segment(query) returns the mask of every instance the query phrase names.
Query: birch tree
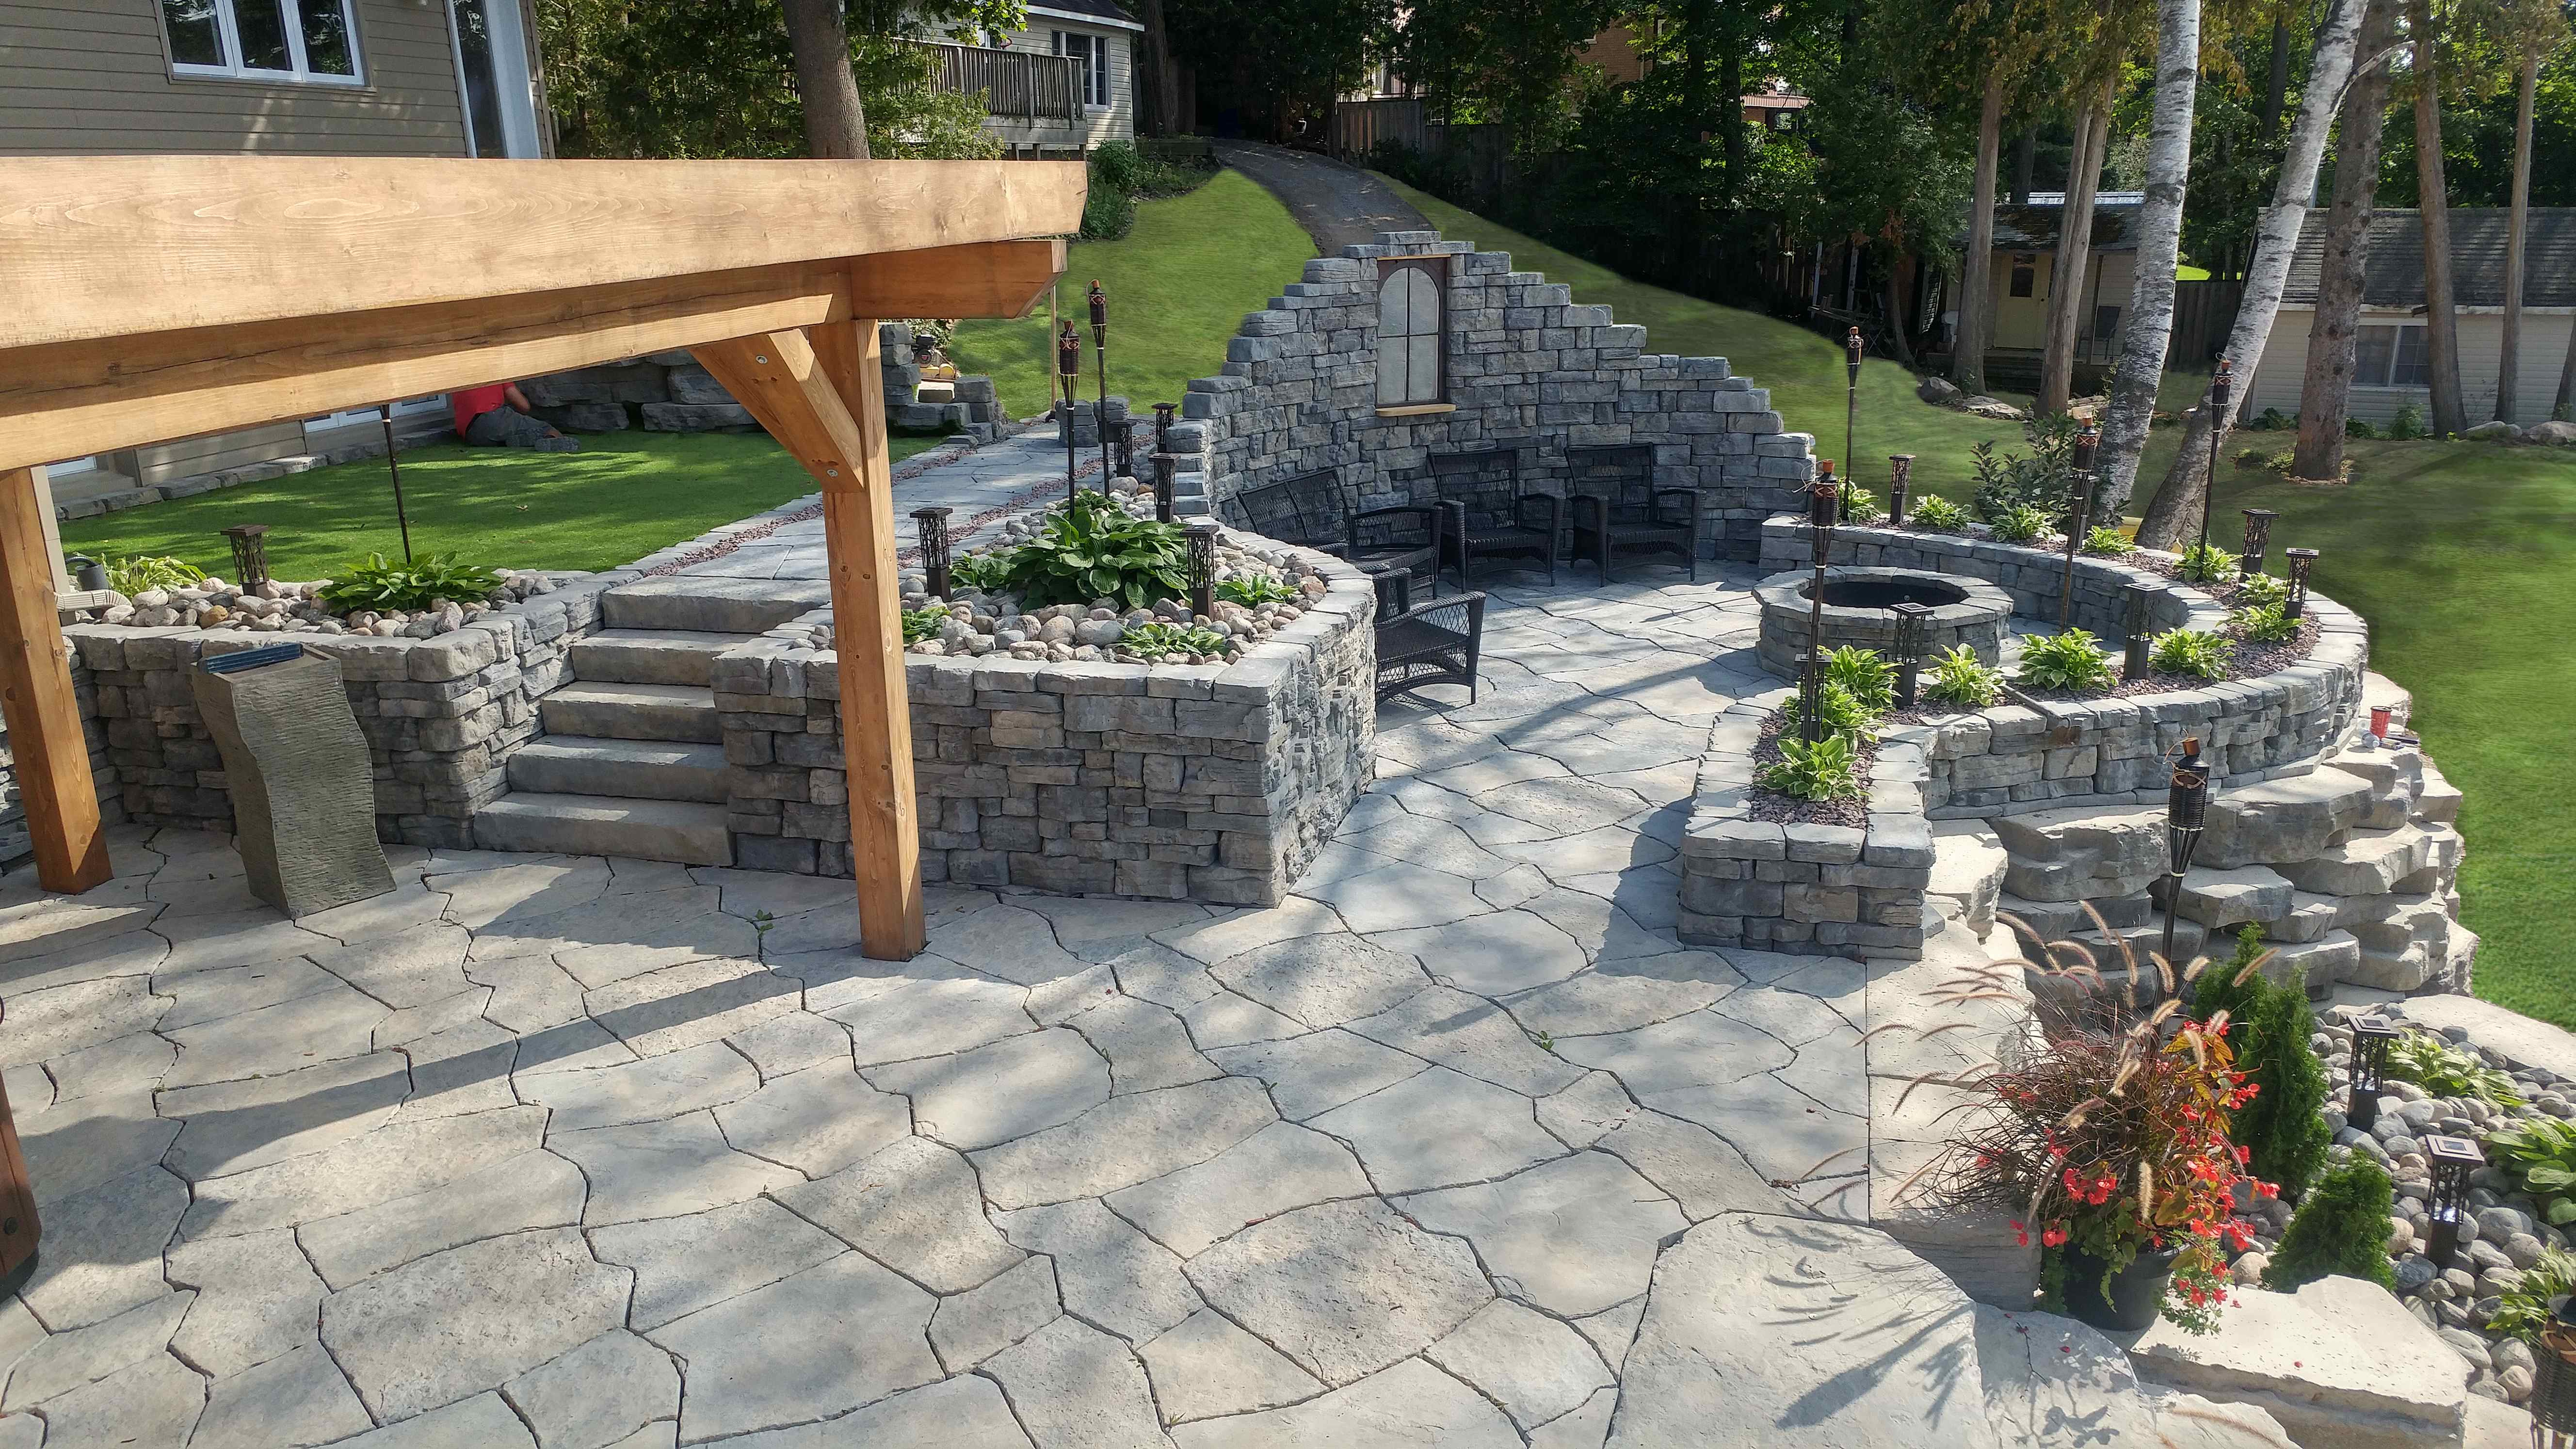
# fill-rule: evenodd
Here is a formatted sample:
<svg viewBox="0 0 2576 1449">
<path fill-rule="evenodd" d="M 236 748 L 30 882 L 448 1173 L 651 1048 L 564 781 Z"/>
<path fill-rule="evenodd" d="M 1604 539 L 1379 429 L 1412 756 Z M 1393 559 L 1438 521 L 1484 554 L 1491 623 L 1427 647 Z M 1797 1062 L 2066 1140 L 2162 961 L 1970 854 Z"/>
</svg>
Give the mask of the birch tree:
<svg viewBox="0 0 2576 1449">
<path fill-rule="evenodd" d="M 2388 53 L 2396 28 L 2397 0 L 2370 0 L 2357 44 L 2357 71 L 2345 97 L 2337 137 L 2334 187 L 2321 250 L 2318 287 L 2306 350 L 2293 471 L 2301 479 L 2341 479 L 2369 243 L 2369 224 L 2376 200 L 2384 122 L 2390 88 Z"/>
<path fill-rule="evenodd" d="M 2131 494 L 2151 421 L 2171 334 L 2182 213 L 2188 177 L 2199 62 L 2201 0 L 2159 0 L 2154 94 L 2143 199 L 2138 219 L 2133 288 L 2111 386 L 2098 467 L 2106 475 L 2103 496 L 2107 512 L 2117 509 Z"/>
<path fill-rule="evenodd" d="M 2005 78 L 2000 66 L 1989 69 L 1983 83 L 1967 241 L 1962 261 L 1957 324 L 1953 342 L 1951 379 L 1970 396 L 1986 392 L 1984 363 L 1992 333 L 1992 248 Z"/>
<path fill-rule="evenodd" d="M 2314 188 L 2330 125 L 2351 76 L 2365 0 L 2332 0 L 2317 33 L 2308 80 L 2290 135 L 2271 204 L 2260 217 L 2242 299 L 2225 352 L 2248 386 L 2257 370 L 2278 310 Z M 2150 547 L 2173 548 L 2196 534 L 2211 480 L 2208 466 L 2214 433 L 2221 449 L 2229 422 L 2205 404 L 2194 411 L 2180 449 L 2141 524 L 2138 541 Z"/>
</svg>

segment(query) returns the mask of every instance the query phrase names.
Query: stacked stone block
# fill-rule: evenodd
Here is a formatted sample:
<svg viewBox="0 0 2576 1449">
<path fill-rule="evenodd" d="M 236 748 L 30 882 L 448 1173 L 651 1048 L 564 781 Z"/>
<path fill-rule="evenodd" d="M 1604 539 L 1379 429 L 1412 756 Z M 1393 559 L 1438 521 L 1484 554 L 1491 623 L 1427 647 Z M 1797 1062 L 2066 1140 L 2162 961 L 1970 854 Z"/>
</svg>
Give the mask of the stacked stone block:
<svg viewBox="0 0 2576 1449">
<path fill-rule="evenodd" d="M 917 805 L 925 880 L 1242 904 L 1276 904 L 1313 859 L 1374 774 L 1374 588 L 1354 568 L 1317 556 L 1330 588 L 1313 609 L 1234 665 L 1188 667 L 907 656 Z M 733 782 L 728 803 L 736 864 L 746 867 L 848 877 L 852 873 L 835 656 L 807 643 L 819 613 L 787 624 L 718 658 L 713 682 Z"/>
<path fill-rule="evenodd" d="M 474 810 L 505 792 L 508 754 L 540 732 L 535 701 L 569 679 L 569 646 L 599 628 L 599 593 L 636 575 L 619 571 L 571 580 L 548 594 L 490 611 L 458 630 L 426 639 L 299 635 L 290 641 L 340 660 L 350 704 L 373 755 L 379 838 L 435 848 L 468 846 Z M 76 624 L 64 630 L 94 683 L 95 709 L 121 806 L 131 819 L 230 830 L 232 810 L 216 745 L 195 708 L 191 673 L 201 658 L 281 642 L 272 636 L 239 632 Z"/>
<path fill-rule="evenodd" d="M 1648 353 L 1643 326 L 1617 324 L 1606 306 L 1572 304 L 1568 287 L 1511 268 L 1509 256 L 1425 232 L 1381 233 L 1377 242 L 1308 262 L 1302 278 L 1243 321 L 1220 374 L 1191 381 L 1172 443 L 1193 486 L 1214 502 L 1277 477 L 1336 468 L 1363 508 L 1428 503 L 1435 495 L 1421 474 L 1431 453 L 1508 446 L 1521 450 L 1523 480 L 1540 492 L 1562 493 L 1567 446 L 1653 445 L 1659 485 L 1694 487 L 1704 493 L 1704 547 L 1727 559 L 1755 559 L 1762 519 L 1794 502 L 1814 468 L 1810 436 L 1784 432 L 1766 391 L 1731 373 L 1725 359 Z M 1379 410 L 1376 373 L 1379 259 L 1418 256 L 1448 257 L 1445 402 L 1433 407 Z"/>
<path fill-rule="evenodd" d="M 538 417 L 573 431 L 616 431 L 637 423 L 647 431 L 689 432 L 756 428 L 758 422 L 688 350 L 680 349 L 529 379 L 523 389 Z M 978 436 L 988 441 L 1006 421 L 991 377 L 960 377 L 951 402 L 919 402 L 920 370 L 911 360 L 911 333 L 898 323 L 879 323 L 881 362 L 890 425 L 915 431 L 946 427 L 963 433 L 986 428 Z"/>
<path fill-rule="evenodd" d="M 1762 722 L 1786 700 L 1788 691 L 1774 691 L 1740 700 L 1716 720 L 1700 769 L 1692 811 L 1681 846 L 1679 938 L 1687 943 L 1798 954 L 1918 958 L 1925 939 L 1924 904 L 1934 862 L 1934 847 L 1919 791 L 1924 762 L 1918 745 L 1883 743 L 1871 771 L 1865 826 L 1782 823 L 1753 819 L 1755 752 Z"/>
<path fill-rule="evenodd" d="M 109 760 L 106 728 L 97 715 L 97 685 L 86 665 L 75 655 L 70 665 L 75 698 L 103 820 L 113 824 L 126 819 L 115 773 Z M 5 725 L 0 725 L 0 869 L 14 869 L 32 858 L 32 844 L 16 764 Z"/>
</svg>

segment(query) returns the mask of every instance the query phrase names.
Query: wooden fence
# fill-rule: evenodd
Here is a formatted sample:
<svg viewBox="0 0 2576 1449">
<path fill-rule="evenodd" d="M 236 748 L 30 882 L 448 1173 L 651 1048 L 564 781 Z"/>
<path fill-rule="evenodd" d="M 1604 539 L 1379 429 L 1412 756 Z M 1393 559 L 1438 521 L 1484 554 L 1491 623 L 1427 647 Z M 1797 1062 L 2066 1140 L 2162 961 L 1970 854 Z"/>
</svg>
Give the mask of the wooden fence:
<svg viewBox="0 0 2576 1449">
<path fill-rule="evenodd" d="M 1392 141 L 1419 151 L 1428 149 L 1428 128 L 1422 102 L 1417 98 L 1387 98 L 1362 101 L 1341 101 L 1332 110 L 1327 142 L 1330 153 L 1341 160 L 1364 160 L 1379 144 Z"/>
<path fill-rule="evenodd" d="M 1078 126 L 1081 121 L 1082 59 L 936 42 L 916 42 L 939 56 L 938 88 L 952 93 L 983 96 L 988 114 L 1024 120 Z"/>
<path fill-rule="evenodd" d="M 2170 367 L 2195 370 L 2206 367 L 2221 351 L 2232 328 L 2244 294 L 2244 283 L 2240 280 L 2185 280 L 2177 283 L 2172 332 L 2167 354 Z"/>
</svg>

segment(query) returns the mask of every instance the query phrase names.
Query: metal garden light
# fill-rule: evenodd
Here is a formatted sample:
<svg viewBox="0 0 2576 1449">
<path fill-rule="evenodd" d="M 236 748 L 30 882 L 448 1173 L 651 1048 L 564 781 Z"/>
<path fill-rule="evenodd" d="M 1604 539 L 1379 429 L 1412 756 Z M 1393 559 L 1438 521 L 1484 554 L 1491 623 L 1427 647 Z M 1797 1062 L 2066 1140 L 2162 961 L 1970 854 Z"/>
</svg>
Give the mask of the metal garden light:
<svg viewBox="0 0 2576 1449">
<path fill-rule="evenodd" d="M 1057 342 L 1058 383 L 1063 405 L 1062 424 L 1067 456 L 1067 500 L 1070 505 L 1078 489 L 1075 453 L 1074 402 L 1081 362 L 1080 340 L 1070 319 L 1061 322 Z"/>
<path fill-rule="evenodd" d="M 2217 362 L 2211 382 L 2208 398 L 2210 429 L 2208 447 L 2208 480 L 2204 493 L 2200 540 L 2203 551 L 2207 548 L 2219 459 L 2233 387 L 2232 362 L 2223 356 Z"/>
<path fill-rule="evenodd" d="M 944 602 L 951 596 L 951 544 L 948 528 L 948 519 L 954 510 L 947 506 L 932 506 L 913 510 L 919 554 L 926 574 L 928 594 Z"/>
<path fill-rule="evenodd" d="M 220 531 L 230 542 L 235 574 L 241 589 L 249 590 L 270 580 L 263 536 L 270 530 L 267 525 L 254 523 L 231 526 Z"/>
<path fill-rule="evenodd" d="M 2161 592 L 2159 586 L 2149 583 L 2138 583 L 2128 586 L 2126 612 L 2124 621 L 2125 649 L 2123 672 L 2125 680 L 2141 679 L 2147 674 L 2151 647 L 2152 607 Z"/>
<path fill-rule="evenodd" d="M 1157 452 L 1152 457 L 1153 485 L 1157 522 L 1168 524 L 1173 521 L 1175 504 L 1177 457 L 1169 452 Z"/>
<path fill-rule="evenodd" d="M 2295 547 L 2284 550 L 2288 563 L 2289 591 L 2283 606 L 2285 616 L 2292 619 L 2302 618 L 2307 600 L 2311 573 L 2319 554 L 2319 550 Z"/>
<path fill-rule="evenodd" d="M 2205 827 L 2209 790 L 2209 773 L 2200 756 L 2198 737 L 2186 737 L 2181 744 L 2182 756 L 2174 765 L 2169 786 L 2167 832 L 2169 853 L 2162 951 L 2165 962 L 2173 963 L 2179 893 Z"/>
<path fill-rule="evenodd" d="M 2240 572 L 2249 577 L 2262 571 L 2266 563 L 2269 533 L 2278 515 L 2272 510 L 2250 507 L 2241 510 L 2245 523 L 2244 540 L 2240 562 Z"/>
<path fill-rule="evenodd" d="M 1170 402 L 1157 402 L 1152 405 L 1155 419 L 1154 451 L 1159 454 L 1172 452 L 1169 436 L 1174 423 L 1178 405 Z"/>
<path fill-rule="evenodd" d="M 1133 440 L 1130 431 L 1122 422 L 1114 437 L 1114 476 L 1122 478 L 1134 478 Z"/>
<path fill-rule="evenodd" d="M 2448 1266 L 2457 1257 L 2462 1219 L 2468 1212 L 2469 1177 L 2487 1163 L 2476 1141 L 2457 1136 L 2435 1135 L 2421 1139 L 2430 1162 L 2431 1196 L 2427 1211 L 2431 1221 L 2426 1257 L 2437 1266 Z"/>
<path fill-rule="evenodd" d="M 1809 635 L 1801 676 L 1801 738 L 1810 745 L 1822 739 L 1821 701 L 1822 679 L 1822 629 L 1827 567 L 1840 498 L 1831 460 L 1821 460 L 1809 491 L 1810 517 L 1813 545 L 1813 577 L 1810 589 L 1811 606 Z"/>
<path fill-rule="evenodd" d="M 1889 527 L 1899 527 L 1903 525 L 1907 502 L 1911 465 L 1916 455 L 1900 454 L 1889 456 L 1890 471 Z"/>
<path fill-rule="evenodd" d="M 2355 1021 L 2346 1119 L 2349 1126 L 2367 1133 L 2376 1121 L 2379 1095 L 2389 1052 L 2401 1034 L 2398 1028 L 2378 1016 Z"/>
<path fill-rule="evenodd" d="M 1890 606 L 1896 618 L 1893 646 L 1899 665 L 1896 693 L 1898 709 L 1911 709 L 1918 702 L 1921 664 L 1927 647 L 1928 619 L 1934 610 L 1929 606 L 1907 600 Z"/>
<path fill-rule="evenodd" d="M 1103 490 L 1107 489 L 1110 479 L 1118 476 L 1113 465 L 1106 404 L 1106 335 L 1108 323 L 1105 295 L 1098 280 L 1093 279 L 1087 295 L 1090 325 L 1096 349 L 1098 398 L 1096 412 L 1103 451 Z"/>
<path fill-rule="evenodd" d="M 2095 481 L 2094 467 L 2099 443 L 2098 430 L 2089 419 L 2073 441 L 2071 461 L 2070 491 L 2062 590 L 2060 624 L 2062 630 L 2070 626 L 2072 601 L 2078 551 L 2088 528 Z"/>
<path fill-rule="evenodd" d="M 1845 458 L 1856 459 L 1856 454 L 1853 450 L 1853 441 L 1856 430 L 1857 383 L 1861 370 L 1865 347 L 1864 340 L 1856 325 L 1849 329 L 1845 343 L 1847 358 L 1847 428 Z"/>
<path fill-rule="evenodd" d="M 1216 544 L 1220 526 L 1214 519 L 1199 519 L 1188 525 L 1186 573 L 1194 618 L 1213 618 L 1213 589 L 1216 567 Z"/>
</svg>

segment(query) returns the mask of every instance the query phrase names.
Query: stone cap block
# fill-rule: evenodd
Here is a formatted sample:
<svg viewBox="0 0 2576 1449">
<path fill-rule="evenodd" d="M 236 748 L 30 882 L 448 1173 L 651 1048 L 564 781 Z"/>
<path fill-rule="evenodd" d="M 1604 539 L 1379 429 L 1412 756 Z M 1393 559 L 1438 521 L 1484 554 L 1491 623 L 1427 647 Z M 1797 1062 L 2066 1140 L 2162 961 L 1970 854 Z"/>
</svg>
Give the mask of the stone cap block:
<svg viewBox="0 0 2576 1449">
<path fill-rule="evenodd" d="M 2458 1355 L 2386 1290 L 2361 1280 L 2328 1276 L 2291 1294 L 2240 1290 L 2211 1335 L 2194 1337 L 2161 1320 L 2130 1344 L 2130 1358 L 2141 1377 L 2224 1401 L 2265 1408 L 2302 1445 L 2389 1446 L 2461 1442 L 2466 1413 L 2465 1375 Z"/>
</svg>

